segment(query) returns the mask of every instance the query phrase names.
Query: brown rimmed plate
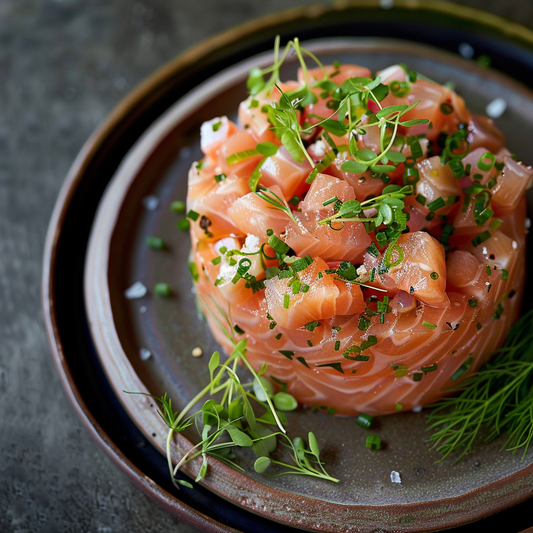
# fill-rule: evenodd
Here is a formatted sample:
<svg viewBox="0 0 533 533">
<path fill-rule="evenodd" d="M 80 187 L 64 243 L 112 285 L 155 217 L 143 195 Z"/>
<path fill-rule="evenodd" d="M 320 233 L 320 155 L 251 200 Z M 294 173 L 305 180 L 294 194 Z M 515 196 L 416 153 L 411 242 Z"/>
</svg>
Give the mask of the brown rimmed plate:
<svg viewBox="0 0 533 533">
<path fill-rule="evenodd" d="M 86 302 L 80 292 L 80 277 L 71 297 L 76 306 L 87 304 L 90 336 L 82 320 L 77 323 L 79 338 L 95 347 L 105 372 L 94 377 L 112 389 L 101 391 L 119 401 L 156 450 L 161 447 L 165 430 L 146 397 L 124 395 L 123 390 L 149 391 L 157 395 L 167 391 L 180 406 L 206 382 L 205 362 L 191 358 L 191 349 L 199 344 L 208 355 L 215 347 L 206 328 L 197 319 L 187 268 L 188 238 L 176 230 L 176 216 L 167 208 L 172 200 L 185 197 L 186 174 L 191 162 L 199 157 L 198 136 L 200 122 L 222 114 L 233 116 L 238 102 L 245 97 L 244 84 L 249 67 L 269 60 L 266 56 L 253 57 L 219 72 L 179 100 L 149 125 L 136 122 L 136 140 L 126 127 L 143 113 L 132 104 L 154 105 L 158 91 L 152 91 L 152 101 L 147 103 L 141 91 L 123 105 L 133 112 L 122 117 L 123 144 L 115 151 L 115 172 L 108 173 L 109 186 L 100 200 L 106 181 L 87 180 L 92 170 L 118 146 L 106 144 L 110 131 L 103 131 L 87 153 L 82 154 L 72 174 L 78 182 L 68 185 L 60 201 L 59 214 L 74 213 L 76 193 L 98 211 L 96 219 L 86 215 L 77 226 L 63 224 L 61 234 L 54 230 L 50 242 L 52 286 L 45 284 L 45 298 L 54 288 L 55 303 L 64 305 L 69 295 L 57 293 L 66 273 L 57 258 L 61 240 L 92 233 L 88 254 L 81 248 L 75 258 L 79 270 L 86 254 Z M 267 518 L 291 527 L 325 531 L 422 530 L 441 529 L 467 523 L 515 504 L 531 496 L 531 460 L 501 453 L 497 444 L 483 447 L 457 466 L 450 461 L 435 463 L 438 456 L 428 450 L 423 415 L 407 413 L 380 419 L 377 429 L 388 447 L 377 455 L 364 448 L 365 431 L 347 420 L 301 411 L 292 415 L 289 426 L 294 434 L 316 431 L 332 474 L 342 479 L 337 486 L 301 478 L 268 479 L 251 473 L 250 457 L 244 455 L 245 476 L 214 462 L 206 485 L 222 499 L 198 488 L 199 497 L 179 493 L 179 499 L 145 484 L 158 498 L 205 529 L 220 527 L 197 509 L 209 510 L 220 525 L 228 522 L 226 513 L 215 517 L 212 508 L 232 502 L 229 513 L 238 516 L 231 525 L 247 530 L 269 528 Z M 353 61 L 377 69 L 400 60 L 442 83 L 452 79 L 475 113 L 483 111 L 485 104 L 505 93 L 509 108 L 499 122 L 513 150 L 526 160 L 528 139 L 533 131 L 533 100 L 530 93 L 512 80 L 436 49 L 380 39 L 347 38 L 318 40 L 309 44 L 327 60 Z M 116 454 L 116 443 L 109 440 L 85 403 L 90 393 L 82 379 L 64 375 L 68 391 L 88 424 L 134 478 L 141 477 L 129 457 Z M 50 317 L 61 371 L 72 370 L 72 359 L 64 358 L 74 347 L 63 340 L 57 314 Z M 157 281 L 166 281 L 174 288 L 174 297 L 164 300 L 153 297 L 152 288 Z M 138 280 L 149 288 L 143 299 L 128 300 L 123 291 Z M 159 235 L 170 245 L 158 253 L 145 247 L 146 236 Z M 402 484 L 391 484 L 390 471 L 400 471 Z M 91 351 L 85 362 L 87 369 L 98 362 Z M 153 354 L 145 361 L 139 356 L 142 347 Z M 164 73 L 160 74 L 158 89 L 163 94 Z M 265 518 L 241 512 L 240 506 Z M 144 461 L 156 461 L 157 452 Z"/>
</svg>

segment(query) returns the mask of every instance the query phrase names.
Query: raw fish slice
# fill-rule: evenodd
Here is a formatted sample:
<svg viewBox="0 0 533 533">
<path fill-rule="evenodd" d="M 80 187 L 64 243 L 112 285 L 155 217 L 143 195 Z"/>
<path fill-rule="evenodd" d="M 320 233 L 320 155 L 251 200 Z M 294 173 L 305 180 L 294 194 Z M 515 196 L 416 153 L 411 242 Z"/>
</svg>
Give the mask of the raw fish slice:
<svg viewBox="0 0 533 533">
<path fill-rule="evenodd" d="M 302 162 L 296 162 L 283 145 L 275 155 L 268 157 L 263 164 L 261 168 L 261 177 L 258 183 L 265 187 L 270 188 L 276 185 L 280 188 L 286 200 L 290 200 L 295 195 L 307 189 L 305 181 L 313 169 L 307 159 L 303 158 Z"/>
<path fill-rule="evenodd" d="M 231 174 L 226 179 L 212 187 L 210 190 L 203 195 L 188 199 L 188 209 L 192 209 L 200 215 L 196 221 L 191 221 L 191 229 L 199 239 L 206 236 L 211 236 L 220 238 L 229 235 L 233 233 L 238 234 L 239 232 L 232 219 L 228 211 L 230 206 L 239 198 L 243 196 L 249 192 L 249 186 L 245 175 Z"/>
<path fill-rule="evenodd" d="M 261 242 L 266 242 L 268 239 L 266 231 L 271 228 L 277 236 L 281 235 L 285 230 L 290 220 L 286 213 L 273 207 L 255 193 L 250 192 L 236 200 L 228 210 L 229 214 L 235 225 L 243 235 L 251 234 L 257 236 Z M 279 197 L 283 196 L 281 189 L 277 185 L 273 185 L 270 190 Z"/>
<path fill-rule="evenodd" d="M 309 189 L 304 200 L 300 204 L 301 210 L 307 212 L 319 212 L 326 217 L 333 213 L 336 200 L 343 201 L 353 200 L 356 198 L 354 190 L 347 182 L 328 175 L 318 173 Z"/>
<path fill-rule="evenodd" d="M 292 283 L 293 278 L 281 278 L 277 276 L 265 282 L 265 297 L 268 307 L 268 311 L 278 325 L 291 329 L 295 329 L 315 320 L 334 317 L 336 313 L 335 301 L 339 294 L 339 290 L 335 284 L 332 275 L 323 273 L 327 268 L 327 264 L 317 256 L 308 267 L 299 273 L 300 284 L 309 286 L 307 292 L 300 292 L 294 294 Z"/>
<path fill-rule="evenodd" d="M 333 223 L 333 227 L 340 227 L 334 230 L 327 225 L 319 225 L 320 214 L 303 212 L 294 214 L 298 224 L 291 222 L 287 227 L 285 235 L 285 241 L 295 252 L 299 256 L 309 255 L 322 257 L 326 261 L 345 260 L 357 263 L 366 249 L 372 242 L 363 224 L 359 222 L 345 222 L 343 227 L 340 223 Z"/>
</svg>

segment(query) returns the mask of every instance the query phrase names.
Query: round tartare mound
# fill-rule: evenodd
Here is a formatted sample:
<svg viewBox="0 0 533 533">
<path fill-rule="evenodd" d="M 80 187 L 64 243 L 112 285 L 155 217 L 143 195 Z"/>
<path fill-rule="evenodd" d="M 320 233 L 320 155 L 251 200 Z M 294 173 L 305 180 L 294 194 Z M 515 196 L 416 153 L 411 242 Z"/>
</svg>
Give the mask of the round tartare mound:
<svg viewBox="0 0 533 533">
<path fill-rule="evenodd" d="M 231 354 L 235 342 L 247 338 L 247 359 L 257 371 L 267 364 L 265 376 L 294 396 L 301 404 L 343 415 L 380 415 L 418 408 L 441 399 L 447 391 L 481 366 L 487 354 L 500 346 L 519 314 L 525 276 L 525 192 L 530 183 L 533 170 L 516 161 L 504 145 L 504 137 L 489 118 L 472 115 L 456 92 L 396 65 L 373 75 L 369 69 L 354 65 L 339 64 L 313 69 L 302 68 L 296 81 L 267 83 L 257 72 L 251 78 L 251 95 L 238 107 L 239 124 L 218 116 L 201 127 L 201 145 L 205 158 L 190 167 L 187 204 L 198 302 L 217 341 Z"/>
</svg>

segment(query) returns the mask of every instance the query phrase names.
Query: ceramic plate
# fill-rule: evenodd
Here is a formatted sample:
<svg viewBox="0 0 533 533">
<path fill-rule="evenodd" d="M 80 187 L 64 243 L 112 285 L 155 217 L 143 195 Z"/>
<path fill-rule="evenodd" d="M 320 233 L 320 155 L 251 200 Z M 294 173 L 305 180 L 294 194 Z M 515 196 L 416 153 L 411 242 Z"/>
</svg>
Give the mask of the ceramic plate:
<svg viewBox="0 0 533 533">
<path fill-rule="evenodd" d="M 137 425 L 152 454 L 131 465 L 132 455 L 119 457 L 122 464 L 136 478 L 136 469 L 158 463 L 158 479 L 164 479 L 164 459 L 156 452 L 164 447 L 165 428 L 152 401 L 144 396 L 124 394 L 123 390 L 170 394 L 176 407 L 184 405 L 207 382 L 207 357 L 217 348 L 205 324 L 198 319 L 188 269 L 189 236 L 176 229 L 177 216 L 168 208 L 172 200 L 185 199 L 187 170 L 199 157 L 199 127 L 203 121 L 223 114 L 235 119 L 237 104 L 246 97 L 245 82 L 250 67 L 271 62 L 271 53 L 257 54 L 251 45 L 246 53 L 215 65 L 205 80 L 189 79 L 189 91 L 171 101 L 171 90 L 165 93 L 162 81 L 151 88 L 151 123 L 141 111 L 121 115 L 121 131 L 113 145 L 100 133 L 101 146 L 91 154 L 83 153 L 73 171 L 78 181 L 67 186 L 60 202 L 63 214 L 75 211 L 74 196 L 89 192 L 91 210 L 82 217 L 81 230 L 91 237 L 87 248 L 79 247 L 75 257 L 79 276 L 84 262 L 85 297 L 81 291 L 82 279 L 76 278 L 78 291 L 70 295 L 79 313 L 87 306 L 88 330 L 82 320 L 77 321 L 80 337 L 89 347 L 84 367 L 91 370 L 94 382 L 82 385 L 76 377 L 65 374 L 65 383 L 81 413 L 109 449 L 115 447 L 94 417 L 108 397 L 123 422 L 138 440 Z M 436 462 L 439 457 L 428 448 L 424 414 L 404 413 L 379 419 L 375 430 L 388 445 L 378 453 L 365 449 L 366 431 L 350 420 L 302 410 L 290 415 L 288 426 L 292 436 L 316 432 L 331 474 L 341 479 L 338 485 L 299 477 L 270 478 L 253 473 L 251 454 L 240 457 L 247 474 L 242 474 L 212 460 L 205 487 L 179 493 L 180 500 L 154 489 L 155 495 L 206 530 L 223 523 L 249 530 L 267 526 L 273 520 L 288 527 L 325 531 L 434 530 L 466 524 L 523 501 L 532 494 L 533 456 L 521 458 L 501 452 L 498 443 L 481 447 L 457 465 L 451 460 Z M 327 63 L 336 60 L 369 66 L 374 71 L 400 61 L 442 83 L 452 80 L 472 111 L 481 114 L 489 102 L 504 95 L 508 110 L 497 123 L 507 136 L 509 147 L 527 162 L 528 142 L 533 133 L 533 95 L 515 80 L 435 47 L 402 40 L 350 37 L 343 22 L 335 29 L 326 25 L 329 33 L 341 36 L 306 42 Z M 109 152 L 101 154 L 106 143 L 112 149 L 116 169 L 97 184 L 88 177 L 101 158 L 113 159 Z M 64 270 L 55 254 L 51 263 L 53 296 L 64 306 L 70 297 L 58 291 Z M 57 324 L 51 324 L 55 345 L 65 354 L 74 349 L 75 340 L 59 339 L 61 331 Z M 105 383 L 101 401 L 85 406 L 88 391 L 97 381 Z M 164 299 L 153 296 L 153 284 L 164 281 L 174 289 L 172 297 Z M 143 298 L 126 299 L 125 290 L 138 281 L 149 289 Z M 168 246 L 159 252 L 145 246 L 148 235 L 162 236 Z M 74 228 L 63 223 L 59 242 L 73 238 Z M 295 64 L 287 64 L 282 77 L 295 77 Z M 391 484 L 390 472 L 400 471 L 402 484 Z M 313 35 L 294 22 L 294 35 Z M 198 345 L 206 355 L 195 360 L 190 353 Z M 135 123 L 134 133 L 127 134 L 127 121 Z M 141 91 L 129 101 L 139 104 Z M 154 100 L 159 103 L 161 115 L 154 111 Z M 194 475 L 197 465 L 192 464 L 187 473 Z M 332 13 L 315 22 L 323 25 Z M 160 482 L 170 489 L 168 480 Z"/>
</svg>

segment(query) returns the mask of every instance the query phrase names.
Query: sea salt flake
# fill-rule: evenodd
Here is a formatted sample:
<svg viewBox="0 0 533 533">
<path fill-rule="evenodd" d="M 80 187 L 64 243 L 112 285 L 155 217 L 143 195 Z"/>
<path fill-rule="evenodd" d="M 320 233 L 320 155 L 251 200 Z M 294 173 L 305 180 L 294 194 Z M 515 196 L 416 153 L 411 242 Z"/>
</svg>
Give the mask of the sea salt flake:
<svg viewBox="0 0 533 533">
<path fill-rule="evenodd" d="M 401 483 L 401 480 L 400 473 L 396 471 L 391 471 L 390 478 L 392 483 Z"/>
<path fill-rule="evenodd" d="M 248 253 L 255 253 L 259 251 L 259 245 L 260 241 L 258 237 L 252 234 L 248 234 L 247 238 L 246 236 L 245 242 L 241 249 L 241 252 Z"/>
<path fill-rule="evenodd" d="M 416 413 L 421 412 L 422 410 L 422 406 L 416 406 L 414 407 L 413 407 L 412 411 Z"/>
<path fill-rule="evenodd" d="M 154 211 L 158 207 L 160 202 L 158 198 L 153 195 L 149 195 L 151 196 L 144 197 L 142 201 L 145 208 L 149 211 Z"/>
<path fill-rule="evenodd" d="M 150 351 L 149 350 L 145 348 L 141 348 L 139 351 L 140 357 L 142 361 L 144 361 L 148 360 L 151 356 L 152 355 Z"/>
<path fill-rule="evenodd" d="M 461 56 L 468 59 L 468 58 L 472 58 L 474 54 L 474 49 L 470 44 L 466 43 L 461 43 L 458 48 L 458 50 Z"/>
<path fill-rule="evenodd" d="M 505 100 L 501 98 L 497 98 L 489 103 L 486 108 L 486 112 L 488 116 L 494 119 L 502 116 L 507 107 L 507 104 Z"/>
<path fill-rule="evenodd" d="M 317 157 L 322 158 L 325 156 L 327 147 L 326 146 L 324 142 L 325 141 L 319 140 L 314 144 L 314 150 Z"/>
<path fill-rule="evenodd" d="M 140 298 L 146 295 L 147 289 L 141 281 L 137 281 L 125 291 L 125 295 L 127 299 L 133 299 Z"/>
</svg>

